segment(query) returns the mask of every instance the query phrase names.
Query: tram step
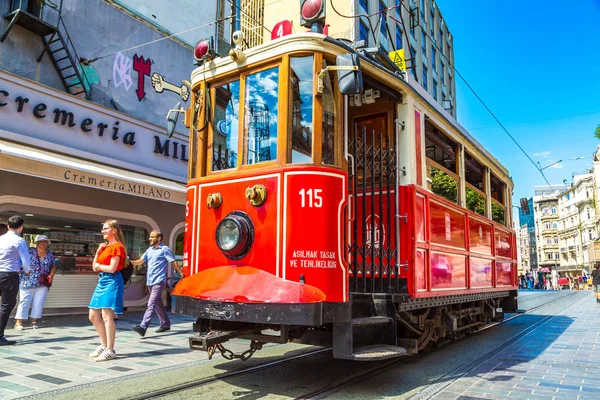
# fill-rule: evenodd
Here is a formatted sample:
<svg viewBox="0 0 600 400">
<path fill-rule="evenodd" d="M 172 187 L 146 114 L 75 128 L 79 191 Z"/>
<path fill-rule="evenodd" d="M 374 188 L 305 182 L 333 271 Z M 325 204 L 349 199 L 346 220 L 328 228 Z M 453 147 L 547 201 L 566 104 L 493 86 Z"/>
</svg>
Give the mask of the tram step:
<svg viewBox="0 0 600 400">
<path fill-rule="evenodd" d="M 375 345 L 371 346 L 367 346 L 359 348 L 352 354 L 350 359 L 357 361 L 375 361 L 387 359 L 407 355 L 407 350 L 401 347 L 389 345 Z"/>
<path fill-rule="evenodd" d="M 363 326 L 373 326 L 375 325 L 386 326 L 392 323 L 392 319 L 388 317 L 380 316 L 371 316 L 373 317 L 368 317 L 352 318 L 352 327 Z"/>
</svg>

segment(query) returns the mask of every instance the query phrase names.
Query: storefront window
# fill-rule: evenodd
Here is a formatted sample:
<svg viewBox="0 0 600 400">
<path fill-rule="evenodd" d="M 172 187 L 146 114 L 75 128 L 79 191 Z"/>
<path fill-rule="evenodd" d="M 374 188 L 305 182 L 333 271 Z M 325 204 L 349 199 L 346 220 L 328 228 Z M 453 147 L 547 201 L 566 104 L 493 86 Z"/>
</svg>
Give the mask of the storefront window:
<svg viewBox="0 0 600 400">
<path fill-rule="evenodd" d="M 31 216 L 25 215 L 25 225 L 22 236 L 31 248 L 35 248 L 35 241 L 38 235 L 42 234 L 47 236 L 51 242 L 49 249 L 56 257 L 57 274 L 97 274 L 91 269 L 95 253 L 99 245 L 103 240 L 100 231 L 103 222 L 78 220 L 37 214 Z M 122 225 L 127 253 L 132 260 L 140 257 L 149 245 L 148 240 L 149 232 L 143 227 L 127 225 Z M 0 220 L 4 221 L 12 215 L 21 214 L 14 212 L 0 213 Z M 145 268 L 139 268 L 135 270 L 135 275 L 145 275 Z"/>
</svg>

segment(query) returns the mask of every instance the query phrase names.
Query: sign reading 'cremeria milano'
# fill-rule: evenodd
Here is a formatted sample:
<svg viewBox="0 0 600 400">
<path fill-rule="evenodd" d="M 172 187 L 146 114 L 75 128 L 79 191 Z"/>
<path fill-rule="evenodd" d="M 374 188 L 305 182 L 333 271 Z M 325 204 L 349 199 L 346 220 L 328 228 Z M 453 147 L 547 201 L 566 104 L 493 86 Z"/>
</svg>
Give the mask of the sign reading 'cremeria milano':
<svg viewBox="0 0 600 400">
<path fill-rule="evenodd" d="M 187 155 L 188 147 L 187 138 L 179 135 L 169 139 L 161 128 L 112 110 L 5 72 L 0 70 L 0 136 L 34 146 L 70 154 L 75 156 L 178 181 L 185 182 L 187 177 Z"/>
</svg>

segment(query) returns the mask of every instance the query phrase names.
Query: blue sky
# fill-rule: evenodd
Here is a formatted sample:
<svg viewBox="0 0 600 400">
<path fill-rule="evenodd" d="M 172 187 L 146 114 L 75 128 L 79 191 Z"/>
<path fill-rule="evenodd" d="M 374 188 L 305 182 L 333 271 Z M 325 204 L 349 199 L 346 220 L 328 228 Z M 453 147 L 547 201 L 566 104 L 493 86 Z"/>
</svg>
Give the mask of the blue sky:
<svg viewBox="0 0 600 400">
<path fill-rule="evenodd" d="M 600 0 L 578 0 L 566 3 L 555 0 L 508 0 L 502 1 L 482 0 L 436 0 L 454 39 L 455 67 L 535 162 L 540 162 L 543 167 L 561 159 L 565 161 L 543 171 L 551 183 L 562 183 L 563 179 L 571 180 L 572 173 L 593 164 L 591 155 L 600 143 L 593 135 L 595 129 L 600 123 L 600 40 L 598 28 L 600 24 Z M 456 75 L 458 118 L 460 123 L 509 170 L 514 182 L 513 204 L 518 204 L 518 198 L 533 196 L 533 186 L 546 184 L 543 177 L 494 120 L 460 78 Z M 588 158 L 575 161 L 566 159 L 583 156 Z"/>
</svg>

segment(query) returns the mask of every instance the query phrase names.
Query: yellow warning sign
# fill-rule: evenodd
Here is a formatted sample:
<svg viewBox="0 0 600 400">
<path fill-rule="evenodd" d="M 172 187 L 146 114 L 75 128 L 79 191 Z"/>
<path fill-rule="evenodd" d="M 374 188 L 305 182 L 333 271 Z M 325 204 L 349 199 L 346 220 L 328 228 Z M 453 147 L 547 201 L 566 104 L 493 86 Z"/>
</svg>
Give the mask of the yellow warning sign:
<svg viewBox="0 0 600 400">
<path fill-rule="evenodd" d="M 404 49 L 400 49 L 400 50 L 395 51 L 388 54 L 390 58 L 398 67 L 401 71 L 406 72 L 406 66 L 405 62 Z"/>
</svg>

